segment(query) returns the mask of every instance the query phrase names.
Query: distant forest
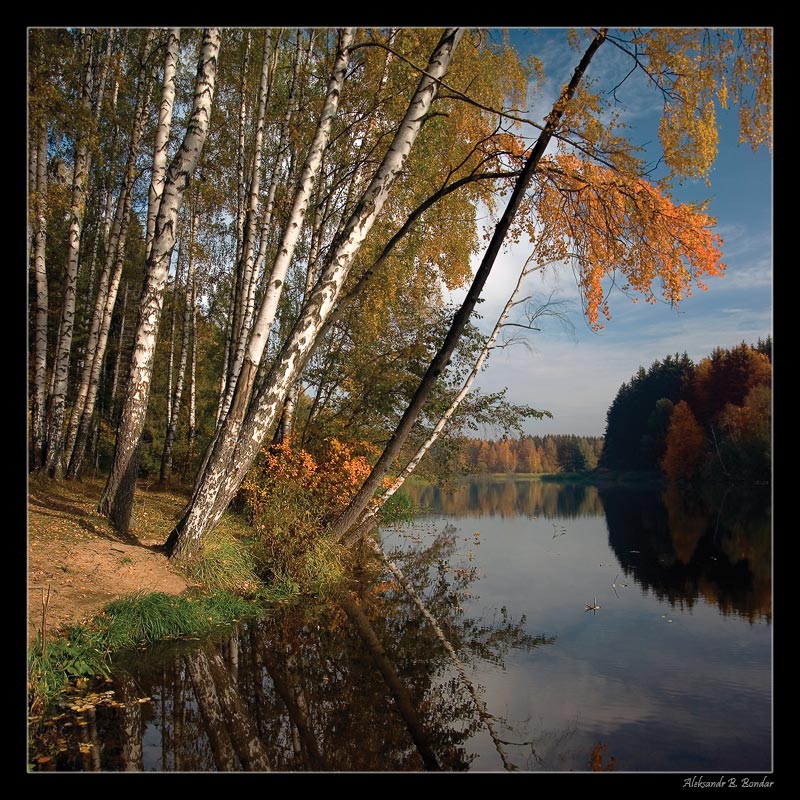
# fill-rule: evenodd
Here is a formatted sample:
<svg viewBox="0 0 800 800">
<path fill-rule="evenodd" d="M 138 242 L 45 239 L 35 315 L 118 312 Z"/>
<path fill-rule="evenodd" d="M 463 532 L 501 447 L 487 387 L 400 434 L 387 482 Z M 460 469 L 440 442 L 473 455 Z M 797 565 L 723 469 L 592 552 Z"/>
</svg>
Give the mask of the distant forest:
<svg viewBox="0 0 800 800">
<path fill-rule="evenodd" d="M 462 457 L 467 470 L 473 472 L 504 473 L 543 473 L 576 472 L 591 470 L 597 467 L 603 447 L 603 437 L 591 437 L 572 435 L 557 435 L 535 436 L 526 435 L 517 439 L 505 438 L 496 441 L 470 438 L 465 440 Z"/>
<path fill-rule="evenodd" d="M 640 368 L 630 381 L 622 384 L 608 412 L 604 447 L 598 466 L 612 470 L 662 470 L 671 481 L 717 480 L 768 483 L 771 477 L 772 399 L 772 338 L 768 337 L 753 346 L 743 343 L 731 349 L 716 348 L 710 355 L 695 365 L 686 354 L 669 356 L 652 364 L 649 369 Z"/>
<path fill-rule="evenodd" d="M 695 365 L 686 353 L 670 355 L 646 368 L 640 367 L 628 382 L 623 383 L 607 412 L 605 437 L 568 435 L 524 436 L 494 440 L 465 438 L 461 458 L 465 470 L 481 473 L 548 473 L 588 471 L 597 468 L 612 471 L 659 471 L 672 481 L 692 482 L 704 480 L 742 481 L 761 484 L 770 482 L 772 457 L 772 340 L 769 336 L 753 345 L 743 343 L 731 349 L 718 348 Z"/>
</svg>

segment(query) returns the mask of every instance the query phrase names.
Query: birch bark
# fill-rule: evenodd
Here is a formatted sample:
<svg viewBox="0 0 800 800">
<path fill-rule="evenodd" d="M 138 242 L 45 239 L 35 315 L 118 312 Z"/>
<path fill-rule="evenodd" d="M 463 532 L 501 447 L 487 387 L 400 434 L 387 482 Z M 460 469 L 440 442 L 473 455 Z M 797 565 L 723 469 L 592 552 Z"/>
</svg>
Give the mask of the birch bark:
<svg viewBox="0 0 800 800">
<path fill-rule="evenodd" d="M 228 418 L 243 418 L 240 435 L 225 442 L 226 446 L 213 453 L 197 483 L 193 497 L 186 514 L 167 539 L 167 547 L 175 561 L 189 558 L 199 546 L 204 532 L 214 527 L 232 498 L 257 454 L 268 430 L 274 421 L 287 392 L 302 369 L 314 345 L 316 338 L 340 295 L 356 254 L 368 234 L 409 154 L 437 92 L 439 82 L 446 73 L 464 29 L 454 28 L 444 32 L 430 59 L 385 157 L 347 224 L 340 239 L 266 379 L 247 411 L 235 398 Z M 245 368 L 256 373 L 251 361 Z"/>
<path fill-rule="evenodd" d="M 70 359 L 75 320 L 79 252 L 86 202 L 86 185 L 89 168 L 89 132 L 87 127 L 91 111 L 92 73 L 92 32 L 83 32 L 82 44 L 86 54 L 81 92 L 80 108 L 82 116 L 75 147 L 67 252 L 64 282 L 64 293 L 53 368 L 52 388 L 48 403 L 47 436 L 47 470 L 52 477 L 60 478 L 63 472 L 62 455 L 64 443 L 63 432 Z"/>
<path fill-rule="evenodd" d="M 195 85 L 193 107 L 183 141 L 169 167 L 156 221 L 153 241 L 147 260 L 146 275 L 139 306 L 135 343 L 130 365 L 128 384 L 118 426 L 114 460 L 99 506 L 100 513 L 113 516 L 116 496 L 137 449 L 147 410 L 155 349 L 163 301 L 163 295 L 175 241 L 175 229 L 181 204 L 192 173 L 197 165 L 208 132 L 214 93 L 220 41 L 220 29 L 204 29 Z"/>
<path fill-rule="evenodd" d="M 150 98 L 150 85 L 147 79 L 147 72 L 144 68 L 140 75 L 135 116 L 123 182 L 120 192 L 108 242 L 104 266 L 99 279 L 98 292 L 86 345 L 87 356 L 81 369 L 81 375 L 67 428 L 64 461 L 67 466 L 67 479 L 76 477 L 83 457 L 95 404 L 101 370 L 103 365 L 113 311 L 115 306 L 125 258 L 125 247 L 130 220 L 136 176 L 136 162 L 141 145 Z"/>
<path fill-rule="evenodd" d="M 178 420 L 181 409 L 186 370 L 188 361 L 192 295 L 189 288 L 194 282 L 193 242 L 194 224 L 194 217 L 192 217 L 189 232 L 187 274 L 185 290 L 184 315 L 181 348 L 174 395 L 171 404 L 171 413 L 169 417 L 160 469 L 160 480 L 162 484 L 168 482 L 172 469 L 172 450 L 176 434 Z"/>
<path fill-rule="evenodd" d="M 40 128 L 36 148 L 32 148 L 32 157 L 35 157 L 35 183 L 32 187 L 35 192 L 34 212 L 35 216 L 35 230 L 33 238 L 33 255 L 36 299 L 35 304 L 34 360 L 34 389 L 31 413 L 32 453 L 32 468 L 39 471 L 44 463 L 47 357 L 48 303 L 48 290 L 46 268 L 47 206 L 47 128 L 43 123 Z"/>
</svg>

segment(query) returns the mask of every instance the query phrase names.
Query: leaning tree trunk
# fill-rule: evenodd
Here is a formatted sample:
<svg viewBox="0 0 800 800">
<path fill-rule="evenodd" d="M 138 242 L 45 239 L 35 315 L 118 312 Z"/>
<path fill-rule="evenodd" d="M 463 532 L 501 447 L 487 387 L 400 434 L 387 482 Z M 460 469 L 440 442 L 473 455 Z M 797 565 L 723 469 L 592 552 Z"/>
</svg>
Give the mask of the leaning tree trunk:
<svg viewBox="0 0 800 800">
<path fill-rule="evenodd" d="M 329 139 L 347 69 L 354 32 L 354 28 L 345 28 L 340 32 L 336 57 L 319 122 L 296 189 L 291 209 L 254 328 L 245 348 L 245 336 L 240 337 L 240 345 L 237 349 L 231 371 L 232 379 L 224 407 L 245 408 L 250 399 L 257 371 L 267 343 L 287 274 L 298 241 L 314 186 Z M 241 417 L 234 413 L 230 429 L 224 416 L 223 437 L 235 437 Z M 250 255 L 252 259 L 252 241 Z"/>
<path fill-rule="evenodd" d="M 401 487 L 436 441 L 467 395 L 474 381 L 480 372 L 491 350 L 513 307 L 522 301 L 516 299 L 526 277 L 537 269 L 541 269 L 541 264 L 529 269 L 530 257 L 521 270 L 517 283 L 500 314 L 490 335 L 486 341 L 462 386 L 423 443 L 417 450 L 405 467 L 389 486 L 363 513 L 356 524 L 347 532 L 343 539 L 345 546 L 349 547 L 374 527 L 378 514 L 385 504 Z"/>
<path fill-rule="evenodd" d="M 130 364 L 128 384 L 118 426 L 114 460 L 99 506 L 100 513 L 112 516 L 120 484 L 130 465 L 143 430 L 149 397 L 153 364 L 164 291 L 175 241 L 175 229 L 181 204 L 192 173 L 197 165 L 208 131 L 213 99 L 220 40 L 219 29 L 211 28 L 204 31 L 196 79 L 193 107 L 184 139 L 169 167 L 157 217 L 153 241 L 147 261 L 145 280 L 140 300 L 135 342 Z"/>
<path fill-rule="evenodd" d="M 384 450 L 364 484 L 334 525 L 333 535 L 340 539 L 345 537 L 366 509 L 398 455 L 413 426 L 420 414 L 438 378 L 445 370 L 478 300 L 515 215 L 541 157 L 557 129 L 567 104 L 573 96 L 593 55 L 605 40 L 605 29 L 601 29 L 591 43 L 577 67 L 569 84 L 563 88 L 560 97 L 553 107 L 509 199 L 507 206 L 498 224 L 464 301 L 455 315 L 441 348 L 431 362 L 414 395 Z"/>
<path fill-rule="evenodd" d="M 92 33 L 84 33 L 82 38 L 86 53 L 80 103 L 83 118 L 79 124 L 79 131 L 75 147 L 66 265 L 65 270 L 62 307 L 53 368 L 52 387 L 48 405 L 47 436 L 47 468 L 52 477 L 61 477 L 63 469 L 62 458 L 64 443 L 64 423 L 71 351 L 75 319 L 79 253 L 86 201 L 86 183 L 90 164 L 88 123 L 90 118 L 92 85 L 91 52 Z"/>
<path fill-rule="evenodd" d="M 277 253 L 258 318 L 247 342 L 247 330 L 241 337 L 237 335 L 239 297 L 233 296 L 231 343 L 240 342 L 233 353 L 233 361 L 228 364 L 229 381 L 222 404 L 215 436 L 206 451 L 200 477 L 215 453 L 228 452 L 235 443 L 243 415 L 252 394 L 260 362 L 264 352 L 287 274 L 303 224 L 313 188 L 329 138 L 349 60 L 349 49 L 354 33 L 353 29 L 344 29 L 339 33 L 336 57 L 319 121 L 299 182 L 295 190 L 291 212 L 283 231 L 282 241 Z M 255 222 L 254 215 L 249 215 L 249 225 Z"/>
<path fill-rule="evenodd" d="M 213 453 L 197 483 L 192 500 L 183 518 L 169 536 L 166 546 L 175 560 L 190 558 L 199 547 L 204 533 L 215 526 L 244 478 L 277 414 L 290 387 L 300 373 L 328 316 L 340 295 L 356 254 L 368 234 L 409 154 L 437 92 L 439 82 L 447 72 L 453 53 L 463 33 L 463 29 L 446 29 L 434 51 L 385 157 L 348 222 L 338 243 L 292 330 L 280 351 L 262 389 L 255 396 L 246 415 L 244 405 L 234 400 L 227 420 L 243 418 L 239 437 L 229 439 Z M 245 370 L 254 371 L 254 365 L 246 363 L 239 380 L 246 378 Z"/>
<path fill-rule="evenodd" d="M 33 399 L 31 411 L 32 453 L 32 469 L 38 471 L 44 463 L 46 385 L 48 309 L 48 292 L 46 268 L 47 204 L 47 126 L 43 123 L 40 128 L 36 149 L 32 148 L 31 156 L 35 161 L 35 184 L 31 187 L 35 194 L 34 210 L 35 220 L 35 229 L 33 237 L 33 257 L 35 281 L 35 310 Z"/>
</svg>

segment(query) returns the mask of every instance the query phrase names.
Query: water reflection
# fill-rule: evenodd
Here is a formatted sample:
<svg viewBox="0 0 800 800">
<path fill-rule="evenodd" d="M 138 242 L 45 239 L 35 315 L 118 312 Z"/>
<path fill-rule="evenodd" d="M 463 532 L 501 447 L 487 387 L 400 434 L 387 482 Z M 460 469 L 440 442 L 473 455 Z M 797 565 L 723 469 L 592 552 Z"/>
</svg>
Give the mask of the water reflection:
<svg viewBox="0 0 800 800">
<path fill-rule="evenodd" d="M 683 492 L 673 485 L 665 489 L 632 491 L 618 488 L 607 488 L 600 491 L 609 533 L 609 543 L 625 574 L 658 597 L 677 607 L 691 609 L 700 598 L 719 607 L 724 614 L 735 613 L 751 621 L 760 620 L 771 622 L 771 518 L 769 496 L 746 496 L 729 493 L 713 499 Z"/>
<path fill-rule="evenodd" d="M 620 771 L 725 771 L 771 769 L 771 525 L 769 497 L 695 496 L 664 488 L 591 487 L 530 480 L 468 482 L 453 493 L 420 492 L 417 503 L 440 504 L 410 525 L 382 531 L 383 540 L 402 551 L 393 553 L 466 668 L 463 675 L 425 617 L 382 564 L 365 552 L 341 601 L 283 607 L 210 641 L 166 644 L 117 663 L 112 695 L 35 731 L 37 752 L 61 752 L 48 766 L 61 770 L 276 771 L 589 770 L 614 762 Z M 474 685 L 490 716 L 482 718 L 468 686 Z M 595 598 L 598 611 L 586 614 L 585 605 Z"/>
<path fill-rule="evenodd" d="M 610 545 L 628 582 L 634 582 L 680 608 L 692 608 L 699 598 L 718 606 L 725 614 L 734 613 L 749 619 L 771 621 L 772 608 L 771 565 L 771 510 L 769 494 L 745 494 L 733 491 L 707 495 L 690 494 L 673 485 L 634 489 L 622 486 L 601 487 L 541 480 L 475 478 L 446 491 L 435 486 L 411 487 L 408 491 L 419 507 L 433 513 L 466 517 L 520 517 L 567 520 L 585 517 L 605 517 Z M 567 527 L 554 523 L 553 538 L 566 534 Z"/>
<path fill-rule="evenodd" d="M 112 698 L 97 701 L 90 709 L 69 714 L 48 727 L 50 739 L 62 737 L 65 745 L 53 764 L 58 770 L 257 771 L 337 770 L 348 771 L 466 770 L 475 756 L 464 745 L 483 725 L 468 690 L 455 673 L 445 649 L 415 607 L 375 560 L 364 560 L 348 592 L 335 603 L 280 607 L 263 619 L 245 624 L 211 642 L 166 644 L 120 659 L 115 670 Z M 505 608 L 489 621 L 469 617 L 462 608 L 476 575 L 473 567 L 454 565 L 455 532 L 450 528 L 437 535 L 429 548 L 396 556 L 461 658 L 472 663 L 487 661 L 499 666 L 512 648 L 526 653 L 554 639 L 526 634 L 524 617 L 514 620 Z"/>
<path fill-rule="evenodd" d="M 447 515 L 462 516 L 497 516 L 503 518 L 522 516 L 551 518 L 555 517 L 572 518 L 603 515 L 603 507 L 596 486 L 573 483 L 560 483 L 541 480 L 490 477 L 486 476 L 464 481 L 456 485 L 445 488 L 433 485 L 411 486 L 407 490 L 419 508 Z"/>
</svg>

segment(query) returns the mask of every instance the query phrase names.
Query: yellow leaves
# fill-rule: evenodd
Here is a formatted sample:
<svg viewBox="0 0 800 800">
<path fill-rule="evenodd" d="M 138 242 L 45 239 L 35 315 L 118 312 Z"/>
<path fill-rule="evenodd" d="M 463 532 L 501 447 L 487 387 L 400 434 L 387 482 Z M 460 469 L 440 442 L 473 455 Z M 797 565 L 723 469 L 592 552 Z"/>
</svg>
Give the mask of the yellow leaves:
<svg viewBox="0 0 800 800">
<path fill-rule="evenodd" d="M 656 28 L 634 39 L 649 78 L 662 92 L 664 108 L 659 131 L 666 162 L 676 177 L 706 178 L 717 152 L 716 102 L 724 109 L 731 99 L 739 107 L 740 142 L 747 142 L 755 149 L 764 143 L 771 148 L 772 126 L 772 32 L 765 28 L 749 28 L 738 31 L 726 29 L 707 29 Z"/>
</svg>

